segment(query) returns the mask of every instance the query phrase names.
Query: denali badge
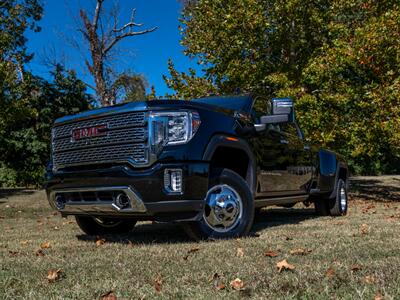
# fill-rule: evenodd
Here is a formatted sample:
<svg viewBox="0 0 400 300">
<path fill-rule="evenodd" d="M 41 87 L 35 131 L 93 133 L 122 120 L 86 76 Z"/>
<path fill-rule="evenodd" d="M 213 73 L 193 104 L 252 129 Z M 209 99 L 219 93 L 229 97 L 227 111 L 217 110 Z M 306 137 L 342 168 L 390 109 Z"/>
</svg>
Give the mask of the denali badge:
<svg viewBox="0 0 400 300">
<path fill-rule="evenodd" d="M 107 125 L 103 124 L 94 126 L 90 127 L 82 128 L 77 128 L 72 130 L 72 137 L 71 141 L 74 141 L 83 139 L 88 138 L 97 137 L 106 135 Z"/>
</svg>

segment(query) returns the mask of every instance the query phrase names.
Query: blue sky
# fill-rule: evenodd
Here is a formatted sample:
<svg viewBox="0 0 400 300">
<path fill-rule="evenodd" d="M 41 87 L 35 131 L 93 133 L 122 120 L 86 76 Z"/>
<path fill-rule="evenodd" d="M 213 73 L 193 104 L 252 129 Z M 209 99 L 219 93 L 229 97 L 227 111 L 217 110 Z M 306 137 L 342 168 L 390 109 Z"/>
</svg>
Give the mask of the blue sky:
<svg viewBox="0 0 400 300">
<path fill-rule="evenodd" d="M 157 26 L 157 31 L 145 35 L 130 37 L 120 44 L 122 50 L 115 65 L 119 69 L 129 70 L 145 75 L 150 85 L 154 86 L 158 95 L 163 95 L 169 91 L 162 78 L 162 74 L 168 74 L 167 67 L 168 57 L 173 60 L 178 70 L 182 71 L 192 67 L 199 70 L 194 61 L 184 56 L 183 47 L 179 44 L 181 37 L 178 29 L 181 4 L 176 0 L 120 0 L 121 14 L 120 20 L 122 25 L 129 21 L 132 8 L 136 8 L 136 22 L 145 24 L 142 28 Z M 92 83 L 90 75 L 85 71 L 82 56 L 79 52 L 69 45 L 66 39 L 73 36 L 80 38 L 79 34 L 76 30 L 80 6 L 90 13 L 94 12 L 95 0 L 48 0 L 42 2 L 44 6 L 44 15 L 39 24 L 42 28 L 42 32 L 36 33 L 28 32 L 28 49 L 36 55 L 29 66 L 34 73 L 45 78 L 49 77 L 49 68 L 45 63 L 45 57 L 51 57 L 66 64 L 68 68 L 74 69 L 78 72 L 78 76 L 88 83 Z M 106 5 L 115 0 L 105 0 Z"/>
</svg>

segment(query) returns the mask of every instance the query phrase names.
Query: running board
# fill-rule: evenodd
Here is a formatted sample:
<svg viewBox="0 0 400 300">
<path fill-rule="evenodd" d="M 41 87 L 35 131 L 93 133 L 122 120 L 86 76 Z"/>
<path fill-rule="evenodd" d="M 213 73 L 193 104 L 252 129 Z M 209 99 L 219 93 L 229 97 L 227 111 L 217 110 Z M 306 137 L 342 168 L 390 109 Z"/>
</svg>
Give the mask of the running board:
<svg viewBox="0 0 400 300">
<path fill-rule="evenodd" d="M 280 197 L 275 198 L 257 199 L 255 201 L 255 207 L 263 207 L 273 205 L 279 205 L 290 204 L 300 202 L 302 202 L 308 199 L 309 195 L 302 195 L 298 196 Z"/>
</svg>

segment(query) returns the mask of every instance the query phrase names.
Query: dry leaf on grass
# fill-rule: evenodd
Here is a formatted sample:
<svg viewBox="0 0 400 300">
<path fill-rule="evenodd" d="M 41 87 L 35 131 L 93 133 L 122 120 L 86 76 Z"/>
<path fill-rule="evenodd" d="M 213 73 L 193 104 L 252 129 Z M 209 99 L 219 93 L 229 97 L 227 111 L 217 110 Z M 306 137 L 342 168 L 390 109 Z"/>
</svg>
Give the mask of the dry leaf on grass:
<svg viewBox="0 0 400 300">
<path fill-rule="evenodd" d="M 331 279 L 335 276 L 336 272 L 334 268 L 332 267 L 328 268 L 328 269 L 325 275 L 327 278 Z"/>
<path fill-rule="evenodd" d="M 244 286 L 244 284 L 242 280 L 238 278 L 235 279 L 230 282 L 230 286 L 235 290 L 242 290 Z"/>
<path fill-rule="evenodd" d="M 283 260 L 278 262 L 276 265 L 279 273 L 283 271 L 284 270 L 294 270 L 295 268 L 295 266 L 288 263 L 286 259 Z"/>
<path fill-rule="evenodd" d="M 31 242 L 30 241 L 30 240 L 24 240 L 19 243 L 22 245 L 26 245 Z"/>
<path fill-rule="evenodd" d="M 158 275 L 154 281 L 154 287 L 157 292 L 161 292 L 163 280 L 162 282 L 162 279 L 160 275 L 159 276 Z"/>
<path fill-rule="evenodd" d="M 62 275 L 62 270 L 60 269 L 52 269 L 48 270 L 47 278 L 48 282 L 52 283 L 57 281 L 61 279 Z"/>
<path fill-rule="evenodd" d="M 269 250 L 265 252 L 264 255 L 265 256 L 270 257 L 274 257 L 278 256 L 278 252 L 271 250 Z"/>
<path fill-rule="evenodd" d="M 35 253 L 36 256 L 43 256 L 41 257 L 45 256 L 45 254 L 43 250 L 42 249 L 38 249 Z"/>
<path fill-rule="evenodd" d="M 312 252 L 312 250 L 310 249 L 296 248 L 298 249 L 294 249 L 290 251 L 290 254 L 295 255 L 306 255 Z"/>
<path fill-rule="evenodd" d="M 377 292 L 374 298 L 374 300 L 383 300 L 384 298 L 384 296 L 379 292 Z"/>
<path fill-rule="evenodd" d="M 242 248 L 237 248 L 237 251 L 236 256 L 239 257 L 244 257 L 244 252 Z"/>
<path fill-rule="evenodd" d="M 351 269 L 352 272 L 355 272 L 361 270 L 363 267 L 361 265 L 357 264 L 353 264 L 350 269 Z"/>
<path fill-rule="evenodd" d="M 215 290 L 224 290 L 226 286 L 225 285 L 224 283 L 218 283 L 215 288 L 217 289 Z"/>
<path fill-rule="evenodd" d="M 95 243 L 97 247 L 98 247 L 104 244 L 106 241 L 105 239 L 97 239 Z"/>
<path fill-rule="evenodd" d="M 41 249 L 46 249 L 51 248 L 50 242 L 43 242 L 45 243 L 41 243 L 40 246 Z"/>
<path fill-rule="evenodd" d="M 98 298 L 101 300 L 117 300 L 117 298 L 113 291 L 111 291 L 113 290 L 109 291 L 103 294 Z"/>
<path fill-rule="evenodd" d="M 369 226 L 366 224 L 362 224 L 360 227 L 360 233 L 363 235 L 367 234 L 369 231 Z"/>
<path fill-rule="evenodd" d="M 17 256 L 21 254 L 20 252 L 16 251 L 9 250 L 9 255 L 12 256 Z"/>
<path fill-rule="evenodd" d="M 185 260 L 187 260 L 191 254 L 198 252 L 200 249 L 199 247 L 194 247 L 190 249 L 189 249 L 187 253 L 183 258 Z"/>
<path fill-rule="evenodd" d="M 376 281 L 375 277 L 371 275 L 368 275 L 364 277 L 363 281 L 368 284 L 374 284 Z"/>
</svg>

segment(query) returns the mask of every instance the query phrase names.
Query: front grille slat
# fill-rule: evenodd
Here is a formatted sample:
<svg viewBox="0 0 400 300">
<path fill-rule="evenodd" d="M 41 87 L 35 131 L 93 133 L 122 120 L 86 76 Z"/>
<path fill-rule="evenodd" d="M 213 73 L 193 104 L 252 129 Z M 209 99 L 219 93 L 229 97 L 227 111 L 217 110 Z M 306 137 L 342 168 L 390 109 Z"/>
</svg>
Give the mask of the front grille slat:
<svg viewBox="0 0 400 300">
<path fill-rule="evenodd" d="M 84 120 L 57 126 L 53 128 L 53 138 L 52 142 L 53 160 L 53 166 L 57 169 L 73 166 L 103 163 L 118 162 L 129 162 L 135 165 L 145 165 L 148 161 L 148 147 L 147 143 L 148 135 L 147 121 L 145 112 L 131 112 L 122 114 L 100 117 L 94 119 Z M 75 140 L 72 139 L 72 130 L 79 128 L 85 128 L 92 127 L 107 124 L 107 130 L 105 135 Z"/>
</svg>

